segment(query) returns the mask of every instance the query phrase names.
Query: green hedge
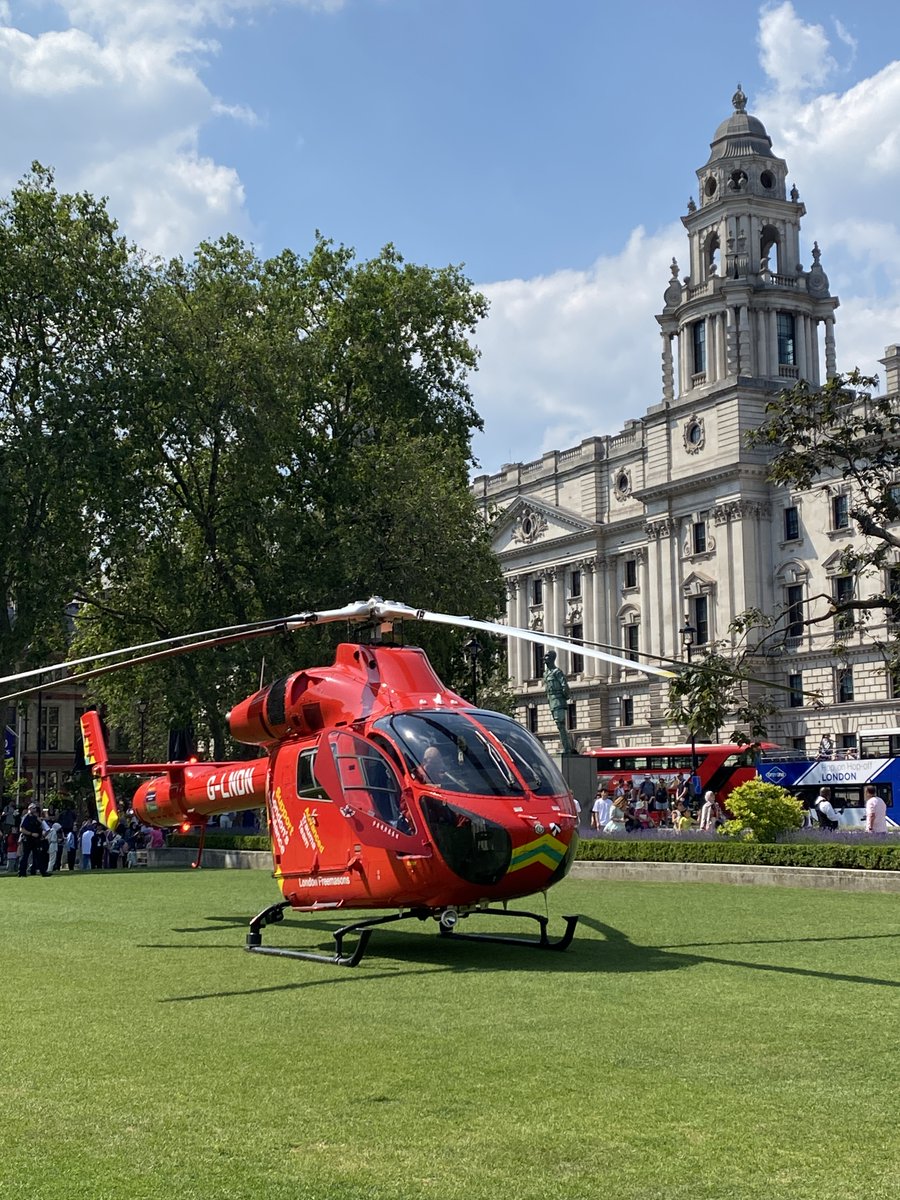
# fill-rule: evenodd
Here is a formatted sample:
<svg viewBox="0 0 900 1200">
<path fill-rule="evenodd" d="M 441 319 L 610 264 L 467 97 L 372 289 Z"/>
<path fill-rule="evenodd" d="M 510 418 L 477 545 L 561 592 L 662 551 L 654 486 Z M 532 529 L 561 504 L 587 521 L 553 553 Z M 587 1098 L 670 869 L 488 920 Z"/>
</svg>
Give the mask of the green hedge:
<svg viewBox="0 0 900 1200">
<path fill-rule="evenodd" d="M 584 861 L 625 861 L 680 862 L 883 870 L 900 871 L 900 845 L 857 844 L 751 843 L 726 840 L 702 841 L 609 840 L 594 838 L 580 841 L 576 859 Z M 237 834 L 210 832 L 204 842 L 207 849 L 270 850 L 270 839 L 265 835 Z M 173 847 L 196 847 L 199 842 L 198 834 L 172 836 L 169 843 Z"/>
<path fill-rule="evenodd" d="M 728 841 L 639 841 L 591 839 L 580 841 L 576 859 L 584 861 L 677 862 L 882 870 L 900 871 L 900 845 L 807 844 L 791 843 L 743 843 Z"/>
<path fill-rule="evenodd" d="M 268 835 L 250 834 L 229 834 L 210 831 L 207 835 L 204 844 L 206 849 L 258 850 L 271 851 L 271 843 Z M 193 848 L 198 846 L 200 839 L 198 834 L 178 834 L 169 838 L 168 845 L 173 848 Z"/>
</svg>

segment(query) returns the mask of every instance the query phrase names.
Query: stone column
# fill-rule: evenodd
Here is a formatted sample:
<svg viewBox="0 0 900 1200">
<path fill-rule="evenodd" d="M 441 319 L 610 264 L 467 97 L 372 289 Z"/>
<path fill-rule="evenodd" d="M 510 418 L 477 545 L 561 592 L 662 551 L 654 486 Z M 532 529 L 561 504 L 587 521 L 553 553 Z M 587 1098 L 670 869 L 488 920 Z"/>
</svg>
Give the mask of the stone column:
<svg viewBox="0 0 900 1200">
<path fill-rule="evenodd" d="M 550 599 L 549 606 L 545 601 L 545 620 L 544 629 L 547 634 L 558 635 L 565 632 L 563 627 L 564 579 L 564 568 L 552 568 L 546 577 L 550 584 Z M 566 674 L 570 669 L 569 654 L 564 651 L 558 651 L 558 665 Z"/>
<path fill-rule="evenodd" d="M 747 304 L 738 307 L 738 372 L 750 373 L 752 358 L 751 346 L 753 341 L 749 324 L 750 314 Z"/>
<path fill-rule="evenodd" d="M 805 379 L 809 378 L 808 368 L 809 358 L 808 350 L 809 340 L 809 321 L 806 315 L 800 314 L 795 319 L 795 333 L 797 365 L 799 377 Z"/>
<path fill-rule="evenodd" d="M 595 566 L 593 595 L 592 602 L 593 624 L 594 629 L 593 638 L 598 642 L 606 644 L 610 642 L 608 626 L 608 573 L 609 569 L 608 562 L 605 558 L 597 558 Z M 596 660 L 594 667 L 594 675 L 603 679 L 609 679 L 609 665 Z"/>
<path fill-rule="evenodd" d="M 825 317 L 825 359 L 826 381 L 832 378 L 837 374 L 834 332 L 834 316 Z"/>
<path fill-rule="evenodd" d="M 529 594 L 530 580 L 529 576 L 525 575 L 518 578 L 516 625 L 524 629 L 529 629 Z M 516 672 L 518 685 L 523 685 L 525 681 L 531 677 L 530 665 L 531 643 L 523 641 L 517 641 Z"/>
<path fill-rule="evenodd" d="M 777 328 L 777 313 L 773 310 L 767 313 L 769 349 L 768 368 L 766 374 L 776 379 L 779 375 L 779 362 Z"/>
<path fill-rule="evenodd" d="M 672 351 L 672 335 L 662 330 L 661 334 L 663 346 L 662 353 L 662 368 L 663 400 L 672 402 L 674 398 L 674 377 Z"/>
<path fill-rule="evenodd" d="M 516 578 L 510 577 L 505 580 L 506 588 L 507 610 L 506 617 L 508 626 L 514 626 L 518 624 L 518 594 L 520 587 L 520 581 Z M 522 681 L 518 673 L 518 651 L 519 643 L 518 639 L 507 638 L 507 650 L 508 674 L 516 686 L 520 685 Z"/>
</svg>

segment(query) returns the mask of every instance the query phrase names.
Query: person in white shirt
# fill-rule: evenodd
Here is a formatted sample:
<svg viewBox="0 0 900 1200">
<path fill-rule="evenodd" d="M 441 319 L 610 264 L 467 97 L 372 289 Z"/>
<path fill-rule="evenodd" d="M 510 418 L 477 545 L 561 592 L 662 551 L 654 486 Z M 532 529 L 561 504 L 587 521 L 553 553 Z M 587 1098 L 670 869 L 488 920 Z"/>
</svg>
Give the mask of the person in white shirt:
<svg viewBox="0 0 900 1200">
<path fill-rule="evenodd" d="M 592 807 L 591 818 L 591 828 L 601 832 L 610 819 L 613 808 L 613 804 L 608 789 L 604 787 L 599 792 Z"/>
<path fill-rule="evenodd" d="M 91 856 L 94 834 L 93 829 L 88 822 L 82 828 L 80 839 L 81 843 L 82 863 L 82 870 L 92 870 Z"/>
<path fill-rule="evenodd" d="M 878 795 L 875 786 L 866 786 L 865 791 L 866 831 L 870 833 L 883 834 L 887 832 L 886 802 Z"/>
<path fill-rule="evenodd" d="M 59 846 L 61 827 L 58 821 L 54 820 L 51 822 L 44 820 L 45 834 L 47 841 L 47 875 L 52 874 L 56 868 L 57 853 Z"/>
<path fill-rule="evenodd" d="M 714 791 L 708 790 L 705 794 L 703 804 L 700 813 L 699 829 L 703 831 L 714 831 L 716 827 L 716 822 L 721 820 L 721 811 Z"/>
</svg>

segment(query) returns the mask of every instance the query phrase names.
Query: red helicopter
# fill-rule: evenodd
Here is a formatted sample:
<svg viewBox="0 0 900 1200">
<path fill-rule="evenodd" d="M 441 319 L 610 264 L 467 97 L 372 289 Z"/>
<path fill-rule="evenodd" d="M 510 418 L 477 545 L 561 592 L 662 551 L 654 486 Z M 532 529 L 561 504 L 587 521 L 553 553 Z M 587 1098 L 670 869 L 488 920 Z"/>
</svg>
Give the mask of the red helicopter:
<svg viewBox="0 0 900 1200">
<path fill-rule="evenodd" d="M 247 950 L 351 966 L 360 963 L 374 927 L 406 919 L 435 920 L 441 935 L 563 950 L 572 942 L 578 916 L 567 916 L 564 934 L 555 942 L 548 937 L 546 915 L 506 907 L 508 903 L 548 889 L 567 875 L 577 847 L 578 810 L 567 784 L 539 741 L 510 717 L 471 704 L 441 683 L 421 648 L 375 642 L 340 643 L 332 666 L 302 669 L 259 690 L 230 710 L 227 721 L 234 740 L 261 748 L 263 756 L 247 761 L 110 764 L 99 714 L 89 710 L 81 718 L 86 760 L 92 771 L 99 818 L 111 829 L 119 820 L 112 784 L 114 774 L 150 774 L 130 803 L 141 822 L 158 827 L 201 826 L 201 838 L 211 815 L 265 806 L 275 875 L 283 897 L 250 920 Z M 298 614 L 278 622 L 194 636 L 202 639 L 68 677 L 67 682 L 207 646 L 333 621 L 363 622 L 379 632 L 402 620 L 425 620 L 520 637 L 547 645 L 569 647 L 570 642 L 500 624 L 428 612 L 374 598 L 336 610 Z M 262 929 L 293 909 L 305 912 L 346 909 L 393 910 L 337 929 L 333 954 L 263 946 Z M 540 926 L 537 939 L 459 932 L 458 922 L 476 913 L 532 918 Z M 578 652 L 635 668 L 634 661 L 581 645 Z M 668 677 L 672 672 L 644 664 L 639 669 Z M 357 938 L 345 953 L 346 938 Z"/>
</svg>

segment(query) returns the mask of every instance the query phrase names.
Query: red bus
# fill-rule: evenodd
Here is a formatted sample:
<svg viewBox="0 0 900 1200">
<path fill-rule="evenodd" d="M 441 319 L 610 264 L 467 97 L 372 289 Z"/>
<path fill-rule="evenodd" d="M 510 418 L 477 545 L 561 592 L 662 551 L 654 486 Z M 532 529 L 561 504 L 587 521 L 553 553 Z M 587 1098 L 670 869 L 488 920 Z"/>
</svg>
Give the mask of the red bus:
<svg viewBox="0 0 900 1200">
<path fill-rule="evenodd" d="M 761 743 L 751 748 L 745 745 L 697 743 L 694 751 L 690 744 L 601 748 L 585 751 L 585 755 L 597 759 L 597 786 L 613 787 L 616 781 L 622 780 L 626 787 L 640 784 L 648 775 L 655 784 L 661 780 L 669 792 L 677 787 L 682 779 L 691 777 L 693 756 L 695 751 L 701 794 L 711 789 L 723 804 L 732 790 L 746 781 L 757 778 L 757 763 L 760 751 L 777 750 L 777 744 Z"/>
</svg>

